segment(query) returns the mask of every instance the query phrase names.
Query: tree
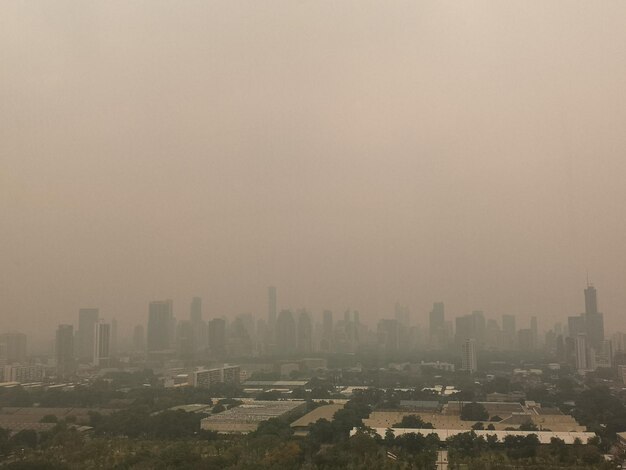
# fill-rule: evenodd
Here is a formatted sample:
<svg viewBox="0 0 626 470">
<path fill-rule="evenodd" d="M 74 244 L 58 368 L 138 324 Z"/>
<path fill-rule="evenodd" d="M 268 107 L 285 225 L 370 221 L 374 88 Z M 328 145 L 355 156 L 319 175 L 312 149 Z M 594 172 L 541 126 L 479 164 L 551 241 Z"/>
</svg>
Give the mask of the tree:
<svg viewBox="0 0 626 470">
<path fill-rule="evenodd" d="M 418 429 L 433 429 L 434 427 L 430 422 L 424 422 L 420 415 L 407 415 L 402 418 L 401 422 L 393 424 L 393 427 L 405 428 Z"/>
<path fill-rule="evenodd" d="M 212 413 L 215 414 L 221 413 L 222 412 L 226 410 L 226 408 L 223 404 L 219 403 L 217 403 L 212 409 Z"/>
<path fill-rule="evenodd" d="M 460 418 L 464 421 L 486 421 L 489 419 L 489 415 L 487 411 L 483 405 L 475 402 L 464 404 L 462 406 Z"/>
<path fill-rule="evenodd" d="M 478 422 L 474 424 L 470 427 L 474 430 L 484 430 L 484 424 L 482 422 Z"/>
<path fill-rule="evenodd" d="M 531 421 L 527 421 L 521 424 L 519 429 L 523 431 L 537 431 L 539 430 L 537 426 Z"/>
<path fill-rule="evenodd" d="M 286 439 L 290 437 L 293 433 L 293 432 L 289 424 L 277 418 L 270 418 L 269 420 L 263 421 L 259 424 L 257 430 L 250 434 L 254 437 L 258 437 L 266 435 L 271 435 L 276 436 L 282 439 Z"/>
<path fill-rule="evenodd" d="M 36 431 L 32 430 L 22 430 L 17 433 L 11 437 L 10 441 L 12 446 L 19 447 L 25 447 L 36 448 L 38 441 L 38 436 Z"/>
<path fill-rule="evenodd" d="M 54 415 L 48 414 L 50 415 L 45 415 L 45 416 L 41 418 L 40 422 L 43 423 L 57 423 L 58 421 L 58 419 L 56 415 Z"/>
</svg>

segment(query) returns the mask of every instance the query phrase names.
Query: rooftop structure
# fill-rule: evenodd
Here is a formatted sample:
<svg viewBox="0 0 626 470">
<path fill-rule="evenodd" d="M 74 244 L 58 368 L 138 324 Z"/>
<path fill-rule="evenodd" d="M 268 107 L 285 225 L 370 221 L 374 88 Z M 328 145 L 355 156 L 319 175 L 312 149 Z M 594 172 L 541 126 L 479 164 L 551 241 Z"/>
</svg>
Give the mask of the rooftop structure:
<svg viewBox="0 0 626 470">
<path fill-rule="evenodd" d="M 256 430 L 258 426 L 261 422 L 272 418 L 276 418 L 288 420 L 306 408 L 306 401 L 258 401 L 247 403 L 241 405 L 203 419 L 201 423 L 202 429 L 216 431 L 222 433 L 248 433 Z"/>
<path fill-rule="evenodd" d="M 304 435 L 308 434 L 308 427 L 321 419 L 325 419 L 332 422 L 335 413 L 344 407 L 344 404 L 330 404 L 320 406 L 293 422 L 291 426 L 296 435 Z"/>
<path fill-rule="evenodd" d="M 538 437 L 540 444 L 550 444 L 552 438 L 558 438 L 563 440 L 565 444 L 570 445 L 574 444 L 575 440 L 578 439 L 584 444 L 588 443 L 589 439 L 596 437 L 596 434 L 592 432 L 563 432 L 541 431 L 494 431 L 476 430 L 476 435 L 486 437 L 489 435 L 497 436 L 498 442 L 504 442 L 505 436 L 525 436 L 533 434 Z M 468 432 L 468 430 L 452 429 L 422 429 L 400 428 L 392 428 L 396 437 L 406 434 L 414 433 L 426 436 L 432 434 L 438 435 L 439 439 L 443 441 L 458 434 Z M 373 428 L 373 430 L 380 436 L 384 438 L 389 428 Z M 351 429 L 351 435 L 357 434 L 358 428 Z"/>
</svg>

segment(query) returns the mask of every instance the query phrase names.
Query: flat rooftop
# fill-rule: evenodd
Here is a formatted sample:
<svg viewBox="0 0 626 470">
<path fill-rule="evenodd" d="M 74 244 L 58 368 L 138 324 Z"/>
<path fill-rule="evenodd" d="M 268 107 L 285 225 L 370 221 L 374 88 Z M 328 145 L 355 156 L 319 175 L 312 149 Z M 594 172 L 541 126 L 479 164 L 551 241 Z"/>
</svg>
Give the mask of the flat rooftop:
<svg viewBox="0 0 626 470">
<path fill-rule="evenodd" d="M 540 444 L 550 444 L 552 438 L 558 438 L 563 440 L 565 444 L 572 445 L 576 439 L 580 439 L 583 444 L 587 444 L 589 439 L 597 436 L 592 432 L 562 432 L 540 431 L 509 431 L 475 430 L 476 435 L 485 437 L 489 435 L 496 436 L 499 442 L 503 442 L 506 436 L 525 436 L 534 434 L 538 437 Z M 443 441 L 458 434 L 470 432 L 468 430 L 450 429 L 421 429 L 399 428 L 392 428 L 396 437 L 405 434 L 415 433 L 425 435 L 436 434 L 442 442 Z M 384 437 L 389 428 L 374 428 L 374 430 L 379 436 Z M 358 431 L 358 428 L 353 428 L 350 434 L 353 435 Z"/>
<path fill-rule="evenodd" d="M 272 418 L 280 418 L 288 415 L 306 407 L 306 402 L 303 400 L 290 400 L 288 401 L 259 401 L 249 402 L 214 415 L 208 416 L 201 421 L 202 429 L 206 429 L 221 432 L 249 432 L 254 431 L 260 422 L 268 420 Z"/>
<path fill-rule="evenodd" d="M 334 414 L 338 411 L 344 407 L 344 404 L 331 404 L 327 405 L 323 405 L 313 410 L 292 423 L 291 424 L 291 428 L 302 427 L 307 427 L 312 424 L 316 423 L 320 419 L 325 419 L 329 421 L 332 421 Z"/>
</svg>

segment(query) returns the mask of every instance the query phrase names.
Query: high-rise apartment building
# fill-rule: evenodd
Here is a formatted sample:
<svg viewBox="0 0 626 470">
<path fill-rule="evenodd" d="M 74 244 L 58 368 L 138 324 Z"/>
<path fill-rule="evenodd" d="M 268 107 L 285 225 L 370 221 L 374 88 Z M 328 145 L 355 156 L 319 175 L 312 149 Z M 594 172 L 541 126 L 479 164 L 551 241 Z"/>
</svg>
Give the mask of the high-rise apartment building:
<svg viewBox="0 0 626 470">
<path fill-rule="evenodd" d="M 276 320 L 276 345 L 278 353 L 284 355 L 292 355 L 296 350 L 297 345 L 296 338 L 296 324 L 292 312 L 288 310 L 282 310 Z"/>
<path fill-rule="evenodd" d="M 73 325 L 62 325 L 64 324 L 58 326 L 56 333 L 55 346 L 55 351 L 57 374 L 62 377 L 68 377 L 74 374 L 75 370 L 74 347 L 74 329 Z"/>
<path fill-rule="evenodd" d="M 333 349 L 333 314 L 331 310 L 326 310 L 323 312 L 322 327 L 322 338 L 320 344 L 320 348 L 322 352 L 331 352 Z"/>
<path fill-rule="evenodd" d="M 399 326 L 397 320 L 393 319 L 382 319 L 378 322 L 377 329 L 377 336 L 379 348 L 383 353 L 394 353 L 398 351 L 399 345 Z"/>
<path fill-rule="evenodd" d="M 148 352 L 166 351 L 173 349 L 175 319 L 173 315 L 173 304 L 172 300 L 165 300 L 163 301 L 152 301 L 149 305 L 149 312 L 147 336 L 147 348 Z"/>
<path fill-rule="evenodd" d="M 18 332 L 8 332 L 0 335 L 0 342 L 3 346 L 4 356 L 5 362 L 8 364 L 25 362 L 27 357 L 27 338 L 25 334 Z"/>
<path fill-rule="evenodd" d="M 109 367 L 111 363 L 111 352 L 110 348 L 111 334 L 111 324 L 99 320 L 94 326 L 94 341 L 93 364 L 97 367 Z"/>
<path fill-rule="evenodd" d="M 502 327 L 503 349 L 511 350 L 516 348 L 517 333 L 516 326 L 516 316 L 508 314 L 502 314 Z"/>
<path fill-rule="evenodd" d="M 226 340 L 226 323 L 224 319 L 220 318 L 214 318 L 208 322 L 208 335 L 209 349 L 212 356 L 216 357 L 220 357 L 225 354 Z"/>
<path fill-rule="evenodd" d="M 94 337 L 95 325 L 99 318 L 99 309 L 95 308 L 81 308 L 79 311 L 77 339 L 78 339 L 78 357 L 81 362 L 91 363 L 93 359 L 94 345 Z"/>
<path fill-rule="evenodd" d="M 198 323 L 202 321 L 202 299 L 199 297 L 193 297 L 190 308 L 190 319 L 192 323 Z"/>
<path fill-rule="evenodd" d="M 476 372 L 478 370 L 477 363 L 477 352 L 476 341 L 472 338 L 470 338 L 465 340 L 462 344 L 461 353 L 462 351 L 462 361 L 461 370 L 463 370 L 472 373 Z"/>
<path fill-rule="evenodd" d="M 133 330 L 133 339 L 132 337 L 134 351 L 139 352 L 145 352 L 146 348 L 145 329 L 143 325 L 136 325 Z"/>
<path fill-rule="evenodd" d="M 303 309 L 298 313 L 297 330 L 297 349 L 300 354 L 310 354 L 312 351 L 312 334 L 313 330 L 310 316 L 307 311 Z"/>
<path fill-rule="evenodd" d="M 442 349 L 448 343 L 447 330 L 445 319 L 444 302 L 435 302 L 429 316 L 429 342 L 431 347 L 435 349 Z"/>
<path fill-rule="evenodd" d="M 603 314 L 598 311 L 597 294 L 595 287 L 592 285 L 588 285 L 584 292 L 585 294 L 585 327 L 587 336 L 587 340 L 590 346 L 597 352 L 601 350 L 604 339 L 604 327 Z"/>
<path fill-rule="evenodd" d="M 274 329 L 277 318 L 277 300 L 276 287 L 270 286 L 268 289 L 268 325 L 270 329 Z"/>
</svg>

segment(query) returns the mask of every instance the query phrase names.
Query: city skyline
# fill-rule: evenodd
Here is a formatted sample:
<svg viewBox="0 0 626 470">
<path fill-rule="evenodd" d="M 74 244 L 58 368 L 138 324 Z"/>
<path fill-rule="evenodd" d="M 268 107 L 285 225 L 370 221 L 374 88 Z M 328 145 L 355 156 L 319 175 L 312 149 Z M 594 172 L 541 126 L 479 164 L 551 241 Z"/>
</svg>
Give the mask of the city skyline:
<svg viewBox="0 0 626 470">
<path fill-rule="evenodd" d="M 61 0 L 48 5 L 44 2 L 1 2 L 0 53 L 4 59 L 0 121 L 0 210 L 3 222 L 0 240 L 1 329 L 67 323 L 81 306 L 96 305 L 110 317 L 141 319 L 147 301 L 167 297 L 184 306 L 195 294 L 205 299 L 205 311 L 227 314 L 265 311 L 267 285 L 280 286 L 282 305 L 313 310 L 355 308 L 366 317 L 388 312 L 397 301 L 427 315 L 433 301 L 444 300 L 452 312 L 467 313 L 473 310 L 555 318 L 577 313 L 576 292 L 587 271 L 603 291 L 603 309 L 616 329 L 626 314 L 625 187 L 624 131 L 626 63 L 623 59 L 625 3 L 609 0 L 600 7 L 587 2 L 506 3 L 481 1 L 470 6 L 431 1 L 390 4 L 349 0 L 338 3 L 280 1 L 269 10 L 254 2 L 187 2 L 172 9 L 168 2 L 76 2 Z"/>
</svg>

